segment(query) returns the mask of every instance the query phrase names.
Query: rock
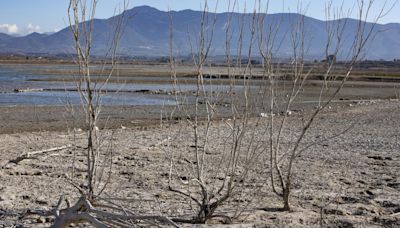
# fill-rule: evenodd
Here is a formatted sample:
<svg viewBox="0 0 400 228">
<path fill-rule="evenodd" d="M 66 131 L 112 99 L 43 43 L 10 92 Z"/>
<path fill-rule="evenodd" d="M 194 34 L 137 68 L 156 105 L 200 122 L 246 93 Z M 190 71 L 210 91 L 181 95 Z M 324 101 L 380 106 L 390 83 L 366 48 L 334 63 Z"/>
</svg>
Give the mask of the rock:
<svg viewBox="0 0 400 228">
<path fill-rule="evenodd" d="M 355 212 L 352 213 L 352 215 L 359 215 L 364 216 L 370 214 L 377 214 L 379 213 L 372 208 L 368 208 L 361 206 L 357 208 Z"/>
<path fill-rule="evenodd" d="M 370 196 L 374 196 L 375 195 L 372 191 L 368 190 L 366 190 L 365 193 Z"/>
<path fill-rule="evenodd" d="M 378 202 L 382 207 L 387 208 L 392 208 L 399 207 L 400 205 L 397 204 L 387 200 L 383 200 L 385 201 L 380 201 Z"/>
<path fill-rule="evenodd" d="M 167 198 L 167 194 L 160 192 L 153 195 L 157 198 Z"/>
<path fill-rule="evenodd" d="M 40 205 L 47 205 L 48 203 L 47 199 L 45 199 L 40 197 L 36 199 L 35 203 L 39 204 Z"/>
<path fill-rule="evenodd" d="M 43 172 L 41 171 L 36 171 L 32 173 L 32 176 L 42 176 L 43 174 Z"/>
<path fill-rule="evenodd" d="M 45 220 L 46 223 L 50 223 L 54 222 L 54 218 L 47 217 Z"/>
<path fill-rule="evenodd" d="M 366 156 L 369 158 L 375 160 L 383 160 L 385 159 L 381 156 Z"/>
<path fill-rule="evenodd" d="M 3 167 L 6 169 L 12 169 L 18 165 L 13 162 L 9 162 Z"/>
<path fill-rule="evenodd" d="M 127 170 L 123 171 L 120 171 L 121 176 L 122 175 L 126 175 L 131 176 L 135 174 L 136 173 L 132 171 L 128 171 Z"/>
<path fill-rule="evenodd" d="M 387 183 L 387 186 L 392 188 L 399 189 L 400 187 L 400 183 L 398 182 L 390 182 L 392 183 Z"/>
<path fill-rule="evenodd" d="M 125 161 L 126 160 L 131 160 L 129 161 L 135 160 L 135 157 L 133 156 L 124 156 Z"/>
<path fill-rule="evenodd" d="M 343 215 L 346 214 L 342 211 L 338 209 L 326 208 L 322 211 L 326 214 L 329 215 Z"/>
<path fill-rule="evenodd" d="M 260 113 L 260 117 L 266 118 L 267 116 L 268 118 L 268 114 L 266 113 Z"/>
<path fill-rule="evenodd" d="M 343 220 L 337 220 L 336 222 L 336 226 L 334 227 L 341 228 L 351 228 L 355 227 L 353 223 L 351 221 L 342 219 Z"/>
<path fill-rule="evenodd" d="M 22 198 L 24 200 L 29 200 L 30 198 L 30 196 L 28 195 L 23 195 Z"/>
<path fill-rule="evenodd" d="M 354 197 L 348 196 L 342 196 L 341 199 L 342 199 L 344 203 L 355 203 L 359 202 L 359 199 Z"/>
<path fill-rule="evenodd" d="M 188 177 L 184 176 L 180 176 L 180 179 L 184 181 L 187 181 L 188 179 Z"/>
<path fill-rule="evenodd" d="M 373 222 L 379 223 L 381 225 L 385 227 L 400 227 L 400 219 L 393 217 L 374 217 L 373 220 Z"/>
<path fill-rule="evenodd" d="M 385 182 L 389 182 L 393 180 L 393 177 L 392 177 L 388 175 L 385 175 L 385 174 L 381 176 L 381 179 L 385 181 Z"/>
<path fill-rule="evenodd" d="M 368 184 L 363 180 L 357 180 L 358 183 L 365 185 Z"/>
<path fill-rule="evenodd" d="M 348 180 L 342 178 L 338 179 L 345 184 L 348 185 L 352 185 L 352 182 Z"/>
<path fill-rule="evenodd" d="M 360 207 L 356 209 L 357 210 L 353 212 L 352 215 L 361 216 L 367 215 L 367 210 L 364 208 Z"/>
<path fill-rule="evenodd" d="M 39 223 L 46 223 L 46 220 L 44 218 L 40 217 L 36 219 L 36 222 Z"/>
</svg>

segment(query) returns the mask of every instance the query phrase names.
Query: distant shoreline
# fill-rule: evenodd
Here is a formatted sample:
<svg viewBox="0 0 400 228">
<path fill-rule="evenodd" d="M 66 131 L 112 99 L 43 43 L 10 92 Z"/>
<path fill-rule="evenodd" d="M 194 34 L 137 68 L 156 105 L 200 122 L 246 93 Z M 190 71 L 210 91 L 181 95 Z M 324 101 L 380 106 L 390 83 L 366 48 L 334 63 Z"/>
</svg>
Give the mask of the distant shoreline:
<svg viewBox="0 0 400 228">
<path fill-rule="evenodd" d="M 33 131 L 49 130 L 54 131 L 66 129 L 66 122 L 71 121 L 79 127 L 84 126 L 84 117 L 78 104 L 75 109 L 75 119 L 72 119 L 71 114 L 67 112 L 67 107 L 59 106 L 44 106 L 26 105 L 8 106 L 0 106 L 0 119 L 4 120 L 0 125 L 0 134 Z M 175 92 L 170 89 L 172 82 L 169 66 L 165 64 L 157 65 L 131 64 L 121 66 L 117 77 L 110 79 L 109 83 L 132 85 L 143 85 L 143 89 L 129 91 L 139 95 L 146 94 L 153 96 L 171 96 Z M 351 102 L 355 100 L 374 100 L 378 99 L 387 100 L 397 98 L 397 94 L 400 87 L 400 77 L 392 77 L 354 76 L 345 86 L 337 98 L 343 102 L 332 105 L 344 107 L 358 102 Z M 109 106 L 105 105 L 101 114 L 104 119 L 109 117 L 108 127 L 117 128 L 122 125 L 135 127 L 138 121 L 143 125 L 150 123 L 159 123 L 162 113 L 167 113 L 170 107 L 159 105 L 117 105 Z M 26 79 L 26 81 L 39 82 L 72 82 L 74 78 L 70 77 L 74 72 L 61 67 L 66 65 L 42 63 L 29 62 L 11 64 L 0 61 L 0 67 L 10 66 L 14 68 L 20 66 L 38 76 L 33 79 Z M 315 106 L 311 100 L 316 97 L 323 80 L 313 78 L 305 84 L 306 93 L 297 102 L 295 109 L 309 109 Z M 205 73 L 206 80 L 220 86 L 226 86 L 229 80 L 223 77 L 227 68 L 220 66 L 214 66 L 207 69 Z M 196 84 L 195 70 L 193 66 L 185 65 L 176 68 L 180 85 L 190 86 Z M 102 76 L 93 75 L 93 79 L 99 82 L 104 81 Z M 150 84 L 160 84 L 160 90 L 152 90 Z M 60 87 L 42 87 L 42 91 L 49 91 Z M 262 72 L 262 68 L 254 68 L 254 74 L 258 75 Z M 225 108 L 226 100 L 221 100 L 221 110 Z M 257 89 L 258 80 L 253 78 L 252 82 Z M 29 69 L 31 65 L 44 67 L 42 68 Z M 190 97 L 192 91 L 188 90 L 184 95 Z M 393 67 L 387 71 L 398 73 Z M 220 116 L 225 116 L 228 112 L 222 111 Z M 53 66 L 61 66 L 60 68 L 53 68 Z M 23 90 L 26 88 L 13 88 Z M 257 98 L 256 89 L 254 94 Z M 356 74 L 363 72 L 359 70 Z"/>
</svg>

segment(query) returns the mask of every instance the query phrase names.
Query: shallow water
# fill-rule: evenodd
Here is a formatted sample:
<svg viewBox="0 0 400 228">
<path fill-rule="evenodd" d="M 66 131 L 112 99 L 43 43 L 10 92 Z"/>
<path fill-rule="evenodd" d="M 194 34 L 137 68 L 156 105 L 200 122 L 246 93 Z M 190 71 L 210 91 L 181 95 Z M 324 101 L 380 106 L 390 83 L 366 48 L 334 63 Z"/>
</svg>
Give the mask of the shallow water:
<svg viewBox="0 0 400 228">
<path fill-rule="evenodd" d="M 64 105 L 67 103 L 76 104 L 80 104 L 81 100 L 78 92 L 70 92 L 76 90 L 77 86 L 74 82 L 50 81 L 42 80 L 46 78 L 68 77 L 70 75 L 47 75 L 36 73 L 42 70 L 71 70 L 77 67 L 70 65 L 0 65 L 0 106 L 9 105 Z M 109 83 L 102 88 L 103 91 L 114 91 L 113 93 L 109 92 L 105 95 L 102 95 L 102 104 L 107 105 L 171 105 L 176 104 L 173 97 L 169 96 L 139 93 L 134 91 L 162 91 L 164 95 L 171 91 L 190 92 L 196 90 L 196 85 L 192 84 L 181 84 L 177 87 L 171 84 L 162 81 L 166 79 L 162 77 L 151 77 L 152 83 Z M 230 85 L 212 84 L 206 84 L 204 88 L 207 92 L 214 91 L 222 92 L 230 90 Z M 14 89 L 44 89 L 45 91 L 15 93 Z M 137 79 L 149 79 L 145 76 L 141 77 L 134 77 Z M 235 90 L 241 90 L 242 86 L 235 86 Z M 102 85 L 98 83 L 97 87 Z"/>
<path fill-rule="evenodd" d="M 49 92 L 35 92 L 13 93 L 6 93 L 0 94 L 0 105 L 4 105 L 8 106 L 13 105 L 30 105 L 45 106 L 49 105 L 54 106 L 72 104 L 76 105 L 81 103 L 81 99 L 80 95 L 76 92 Z M 101 96 L 101 103 L 105 105 L 172 105 L 176 103 L 173 100 L 165 98 L 156 98 L 148 96 L 142 95 L 134 95 L 128 94 L 121 93 L 117 94 L 110 94 Z"/>
<path fill-rule="evenodd" d="M 30 67 L 24 66 L 0 66 L 0 106 L 19 105 L 53 105 L 78 104 L 82 103 L 78 92 L 65 92 L 61 90 L 75 89 L 76 87 L 75 83 L 55 82 L 31 81 L 29 80 L 44 77 L 44 75 L 39 75 L 29 72 L 32 70 L 42 66 L 34 66 Z M 173 100 L 160 96 L 149 95 L 137 93 L 109 93 L 101 96 L 102 104 L 107 105 L 171 105 L 176 103 Z M 173 89 L 173 87 L 169 85 L 145 85 L 138 84 L 132 85 L 110 84 L 103 89 L 128 91 L 143 90 L 166 90 Z M 58 90 L 56 91 L 45 91 L 29 92 L 15 93 L 14 89 L 29 89 L 35 89 Z"/>
</svg>

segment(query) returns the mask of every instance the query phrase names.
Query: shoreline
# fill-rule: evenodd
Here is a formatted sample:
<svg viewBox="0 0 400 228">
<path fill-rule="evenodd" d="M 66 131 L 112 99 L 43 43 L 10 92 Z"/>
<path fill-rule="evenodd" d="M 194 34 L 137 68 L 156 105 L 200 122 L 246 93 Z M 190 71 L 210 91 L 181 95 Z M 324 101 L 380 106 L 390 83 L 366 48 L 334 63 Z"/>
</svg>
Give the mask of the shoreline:
<svg viewBox="0 0 400 228">
<path fill-rule="evenodd" d="M 65 131 L 72 129 L 84 129 L 85 125 L 85 115 L 80 105 L 76 105 L 68 107 L 62 105 L 58 106 L 49 106 L 47 105 L 41 106 L 17 105 L 15 106 L 0 106 L 0 119 L 7 120 L 0 122 L 0 134 L 11 134 L 28 132 Z M 161 118 L 166 121 L 165 116 L 176 107 L 174 106 L 147 105 L 137 106 L 113 105 L 115 106 L 103 106 L 100 116 L 99 128 L 114 129 L 124 128 L 141 129 L 147 126 L 155 127 L 161 125 Z M 368 100 L 334 100 L 326 111 L 328 112 L 334 110 L 345 110 L 349 108 L 364 105 L 398 102 L 398 99 L 372 99 Z M 293 106 L 292 112 L 308 112 L 312 110 L 318 102 L 316 101 L 304 101 Z M 229 118 L 229 108 L 225 109 L 221 107 L 222 112 L 217 119 Z M 253 118 L 263 114 L 257 113 L 252 113 Z"/>
</svg>

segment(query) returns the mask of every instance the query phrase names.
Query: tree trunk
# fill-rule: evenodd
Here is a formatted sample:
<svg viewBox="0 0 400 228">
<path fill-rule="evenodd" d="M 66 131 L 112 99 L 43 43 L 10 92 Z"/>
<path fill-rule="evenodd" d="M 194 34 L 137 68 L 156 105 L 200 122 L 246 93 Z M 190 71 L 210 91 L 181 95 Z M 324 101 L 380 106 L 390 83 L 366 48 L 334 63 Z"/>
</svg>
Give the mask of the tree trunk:
<svg viewBox="0 0 400 228">
<path fill-rule="evenodd" d="M 283 191 L 283 196 L 282 194 L 284 206 L 283 209 L 285 211 L 290 211 L 289 196 L 290 198 L 290 188 L 286 187 Z"/>
</svg>

